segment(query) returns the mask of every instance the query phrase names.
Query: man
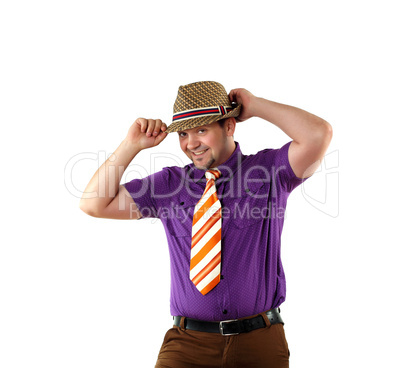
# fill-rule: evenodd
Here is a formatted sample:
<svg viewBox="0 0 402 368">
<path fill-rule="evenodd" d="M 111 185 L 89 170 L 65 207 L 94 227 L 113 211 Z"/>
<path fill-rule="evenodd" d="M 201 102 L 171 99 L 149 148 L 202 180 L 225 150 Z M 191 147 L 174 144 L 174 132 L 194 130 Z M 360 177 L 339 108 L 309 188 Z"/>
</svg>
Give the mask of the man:
<svg viewBox="0 0 402 368">
<path fill-rule="evenodd" d="M 303 110 L 256 97 L 245 89 L 233 89 L 228 96 L 223 86 L 215 82 L 198 82 L 180 87 L 174 107 L 173 122 L 168 127 L 160 120 L 138 118 L 130 128 L 126 137 L 111 157 L 100 168 L 88 185 L 80 203 L 81 209 L 91 216 L 119 219 L 159 218 L 165 227 L 171 259 L 171 312 L 174 317 L 174 327 L 167 332 L 155 367 L 289 367 L 289 352 L 279 308 L 285 299 L 286 287 L 280 255 L 280 241 L 286 204 L 290 192 L 312 174 L 318 167 L 332 138 L 332 128 L 326 121 Z M 172 132 L 178 132 L 180 147 L 193 163 L 182 167 L 168 167 L 143 179 L 136 179 L 119 186 L 123 171 L 141 150 L 157 146 Z M 233 140 L 236 124 L 256 116 L 273 123 L 285 132 L 293 140 L 279 149 L 266 149 L 247 157 L 241 153 L 239 144 Z M 91 193 L 98 192 L 98 188 L 103 188 L 102 194 L 94 197 Z M 261 134 L 251 129 L 249 134 Z M 110 170 L 112 166 L 123 169 Z M 119 173 L 114 178 L 111 172 Z"/>
</svg>

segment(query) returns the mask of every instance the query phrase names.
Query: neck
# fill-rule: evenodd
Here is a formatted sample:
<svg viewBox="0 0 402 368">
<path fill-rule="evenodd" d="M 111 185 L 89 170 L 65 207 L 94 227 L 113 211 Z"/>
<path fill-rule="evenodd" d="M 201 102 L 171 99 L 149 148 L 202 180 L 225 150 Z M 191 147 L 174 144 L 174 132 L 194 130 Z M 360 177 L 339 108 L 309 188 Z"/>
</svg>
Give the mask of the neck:
<svg viewBox="0 0 402 368">
<path fill-rule="evenodd" d="M 236 145 L 234 141 L 234 139 L 231 139 L 223 156 L 221 162 L 218 163 L 214 166 L 218 166 L 221 165 L 227 161 L 231 156 L 235 150 L 236 149 Z"/>
</svg>

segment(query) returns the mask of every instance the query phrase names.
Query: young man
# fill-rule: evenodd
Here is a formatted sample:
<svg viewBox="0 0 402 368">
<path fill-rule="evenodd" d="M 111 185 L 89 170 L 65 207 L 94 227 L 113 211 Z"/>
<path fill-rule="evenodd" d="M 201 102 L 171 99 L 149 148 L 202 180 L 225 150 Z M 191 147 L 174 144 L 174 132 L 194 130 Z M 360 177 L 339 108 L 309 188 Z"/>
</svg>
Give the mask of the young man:
<svg viewBox="0 0 402 368">
<path fill-rule="evenodd" d="M 126 137 L 110 159 L 103 164 L 88 184 L 79 207 L 90 216 L 119 219 L 159 218 L 165 227 L 171 259 L 171 313 L 174 317 L 174 327 L 167 332 L 155 367 L 289 367 L 289 352 L 279 308 L 286 295 L 285 277 L 280 257 L 280 241 L 287 199 L 290 193 L 317 169 L 332 138 L 332 128 L 326 121 L 300 109 L 259 98 L 244 89 L 233 89 L 228 96 L 223 86 L 215 82 L 198 82 L 180 87 L 174 107 L 173 122 L 168 127 L 160 120 L 138 118 L 130 128 Z M 140 150 L 158 146 L 170 132 L 178 132 L 180 147 L 193 163 L 182 167 L 168 167 L 143 179 L 136 179 L 119 186 L 124 171 Z M 279 149 L 266 149 L 247 157 L 241 153 L 240 146 L 234 139 L 236 124 L 255 116 L 267 120 L 282 129 L 293 140 Z M 103 192 L 94 197 L 91 193 L 97 192 L 101 187 Z M 114 177 L 110 177 L 110 172 L 119 173 Z M 113 165 L 119 170 L 109 170 Z"/>
</svg>

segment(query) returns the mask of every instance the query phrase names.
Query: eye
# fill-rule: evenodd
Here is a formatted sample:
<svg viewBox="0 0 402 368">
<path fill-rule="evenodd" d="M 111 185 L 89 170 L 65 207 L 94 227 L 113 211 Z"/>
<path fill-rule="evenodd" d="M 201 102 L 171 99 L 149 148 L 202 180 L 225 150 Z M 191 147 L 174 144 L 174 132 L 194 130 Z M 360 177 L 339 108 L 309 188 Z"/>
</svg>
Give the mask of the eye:
<svg viewBox="0 0 402 368">
<path fill-rule="evenodd" d="M 178 133 L 179 137 L 185 137 L 186 135 L 186 133 L 184 132 L 180 132 Z"/>
<path fill-rule="evenodd" d="M 200 129 L 199 128 L 198 133 L 203 133 L 207 130 L 205 129 Z"/>
</svg>

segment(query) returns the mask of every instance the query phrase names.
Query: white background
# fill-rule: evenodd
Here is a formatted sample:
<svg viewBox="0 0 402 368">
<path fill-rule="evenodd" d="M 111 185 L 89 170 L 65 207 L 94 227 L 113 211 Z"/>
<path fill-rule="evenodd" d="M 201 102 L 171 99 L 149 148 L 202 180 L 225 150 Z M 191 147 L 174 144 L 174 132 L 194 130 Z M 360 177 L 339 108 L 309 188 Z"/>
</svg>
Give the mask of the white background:
<svg viewBox="0 0 402 368">
<path fill-rule="evenodd" d="M 136 117 L 159 118 L 170 124 L 173 105 L 179 85 L 202 80 L 220 81 L 228 91 L 241 86 L 261 97 L 303 108 L 327 120 L 333 127 L 334 134 L 325 166 L 290 195 L 282 241 L 282 259 L 287 279 L 287 298 L 281 308 L 293 367 L 401 367 L 399 352 L 401 323 L 400 280 L 400 232 L 401 184 L 399 143 L 401 94 L 400 11 L 396 1 L 202 1 L 24 1 L 2 2 L 0 9 L 1 56 L 0 61 L 2 235 L 0 253 L 0 366 L 4 368 L 21 367 L 153 367 L 166 330 L 172 326 L 169 308 L 169 257 L 162 223 L 150 220 L 120 221 L 91 218 L 78 209 L 79 196 L 99 165 L 117 148 Z M 268 122 L 253 119 L 238 125 L 235 137 L 246 155 L 264 148 L 279 148 L 291 139 Z M 189 162 L 179 149 L 177 136 L 171 135 L 155 149 L 142 152 L 130 173 L 131 177 L 163 166 Z"/>
</svg>

